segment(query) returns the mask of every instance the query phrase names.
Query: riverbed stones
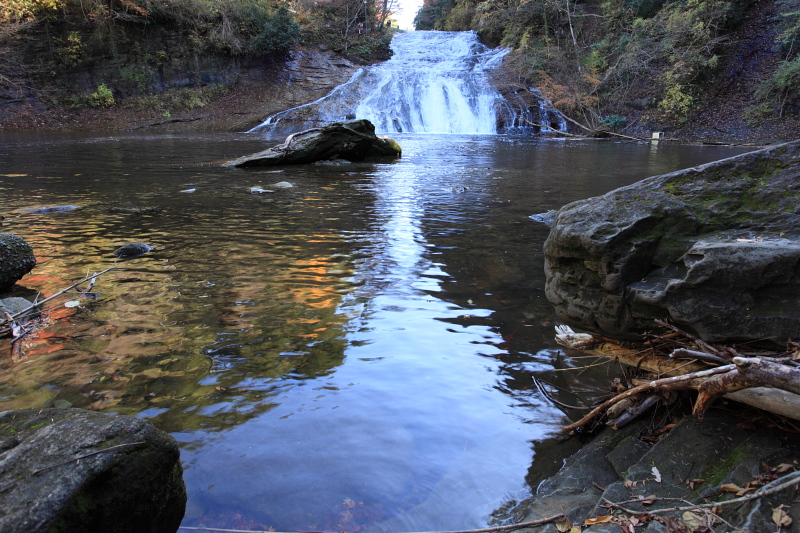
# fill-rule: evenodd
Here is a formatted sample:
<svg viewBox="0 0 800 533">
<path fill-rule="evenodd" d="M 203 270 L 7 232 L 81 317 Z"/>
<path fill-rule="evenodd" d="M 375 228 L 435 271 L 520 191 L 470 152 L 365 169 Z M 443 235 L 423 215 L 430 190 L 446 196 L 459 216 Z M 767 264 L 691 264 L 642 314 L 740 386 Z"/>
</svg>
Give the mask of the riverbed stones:
<svg viewBox="0 0 800 533">
<path fill-rule="evenodd" d="M 35 267 L 36 261 L 32 247 L 21 237 L 12 234 L 4 233 L 0 233 L 0 292 L 4 292 L 8 290 L 20 279 Z"/>
<path fill-rule="evenodd" d="M 776 346 L 785 346 L 787 339 L 800 337 L 800 141 L 795 141 L 697 167 L 650 178 L 597 197 L 568 204 L 559 210 L 545 246 L 546 294 L 561 320 L 580 328 L 615 337 L 631 337 L 655 329 L 654 319 L 664 319 L 711 342 L 748 342 L 764 339 Z"/>
<path fill-rule="evenodd" d="M 400 157 L 402 151 L 395 140 L 376 137 L 374 125 L 369 120 L 355 120 L 347 122 L 334 122 L 319 128 L 314 128 L 290 135 L 283 144 L 271 147 L 263 151 L 226 162 L 223 166 L 240 168 L 313 163 L 317 161 L 340 159 L 352 161 L 360 161 L 372 156 Z"/>
<path fill-rule="evenodd" d="M 184 513 L 186 497 L 178 446 L 172 437 L 156 429 L 148 422 L 131 417 L 110 415 L 79 409 L 50 409 L 0 412 L 0 531 L 20 533 L 94 531 L 172 533 L 178 529 Z"/>
</svg>

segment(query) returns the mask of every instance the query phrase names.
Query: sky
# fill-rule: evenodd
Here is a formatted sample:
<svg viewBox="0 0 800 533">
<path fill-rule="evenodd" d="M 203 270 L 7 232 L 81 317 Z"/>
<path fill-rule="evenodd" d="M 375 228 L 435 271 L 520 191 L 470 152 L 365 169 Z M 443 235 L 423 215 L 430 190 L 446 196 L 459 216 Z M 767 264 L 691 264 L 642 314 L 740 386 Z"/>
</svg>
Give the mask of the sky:
<svg viewBox="0 0 800 533">
<path fill-rule="evenodd" d="M 398 22 L 401 29 L 413 30 L 413 20 L 417 11 L 422 4 L 422 0 L 398 0 L 400 7 L 399 13 L 395 14 L 395 18 Z"/>
</svg>

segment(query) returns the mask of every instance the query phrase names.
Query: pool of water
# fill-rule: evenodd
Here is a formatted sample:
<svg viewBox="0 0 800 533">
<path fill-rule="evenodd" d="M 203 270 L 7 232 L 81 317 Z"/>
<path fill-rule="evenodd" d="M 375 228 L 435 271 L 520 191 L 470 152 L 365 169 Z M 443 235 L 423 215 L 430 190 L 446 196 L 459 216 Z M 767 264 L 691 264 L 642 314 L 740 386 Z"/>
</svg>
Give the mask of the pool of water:
<svg viewBox="0 0 800 533">
<path fill-rule="evenodd" d="M 657 174 L 742 153 L 738 148 L 553 140 L 498 136 L 396 135 L 405 152 L 397 162 L 248 170 L 221 168 L 221 161 L 265 148 L 265 138 L 245 134 L 84 136 L 3 134 L 0 138 L 0 213 L 6 217 L 1 230 L 22 236 L 34 247 L 39 264 L 19 285 L 48 296 L 91 273 L 118 266 L 97 279 L 94 301 L 57 297 L 47 311 L 47 321 L 12 354 L 9 338 L 0 341 L 0 410 L 67 405 L 146 418 L 180 442 L 189 499 L 184 525 L 252 529 L 398 532 L 476 527 L 486 524 L 495 510 L 529 494 L 540 477 L 557 469 L 570 448 L 555 437 L 568 418 L 532 388 L 531 374 L 561 386 L 602 388 L 613 368 L 573 371 L 553 340 L 553 310 L 544 297 L 542 245 L 549 230 L 528 217 Z M 148 243 L 155 249 L 141 258 L 114 264 L 113 250 L 131 241 Z M 32 209 L 71 204 L 77 209 L 39 214 Z"/>
</svg>

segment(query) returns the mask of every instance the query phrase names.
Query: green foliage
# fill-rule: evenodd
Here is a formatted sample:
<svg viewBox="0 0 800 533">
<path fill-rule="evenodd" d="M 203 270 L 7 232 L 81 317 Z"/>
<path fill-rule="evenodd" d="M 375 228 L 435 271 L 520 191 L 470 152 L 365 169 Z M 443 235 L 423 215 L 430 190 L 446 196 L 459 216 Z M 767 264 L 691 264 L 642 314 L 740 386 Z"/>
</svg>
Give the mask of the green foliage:
<svg viewBox="0 0 800 533">
<path fill-rule="evenodd" d="M 599 124 L 606 127 L 616 129 L 620 129 L 624 128 L 627 122 L 627 117 L 622 116 L 614 114 L 615 115 L 608 115 L 603 117 L 599 120 Z"/>
<path fill-rule="evenodd" d="M 781 32 L 776 40 L 780 51 L 790 56 L 798 53 L 800 46 L 800 0 L 778 0 L 777 3 L 780 13 L 779 20 Z"/>
<path fill-rule="evenodd" d="M 800 54 L 794 60 L 781 62 L 775 73 L 769 78 L 761 83 L 755 93 L 755 97 L 764 103 L 771 106 L 778 111 L 779 116 L 783 116 L 784 110 L 787 104 L 796 101 L 800 100 Z"/>
<path fill-rule="evenodd" d="M 675 119 L 682 124 L 688 120 L 688 115 L 690 111 L 694 106 L 695 100 L 686 86 L 678 83 L 671 83 L 666 86 L 663 97 L 659 103 L 659 108 L 670 117 Z"/>
<path fill-rule="evenodd" d="M 0 4 L 0 23 L 14 23 L 53 14 L 63 2 L 63 0 L 3 0 Z"/>
<path fill-rule="evenodd" d="M 286 7 L 282 6 L 273 11 L 268 11 L 256 4 L 252 4 L 246 13 L 244 22 L 249 39 L 247 49 L 249 53 L 261 54 L 284 53 L 299 41 L 300 27 Z"/>
<path fill-rule="evenodd" d="M 414 20 L 414 27 L 418 30 L 426 30 L 443 29 L 448 13 L 455 7 L 456 0 L 431 0 L 428 4 L 423 6 L 417 13 Z"/>
<path fill-rule="evenodd" d="M 89 105 L 96 106 L 109 107 L 115 104 L 113 93 L 104 82 L 97 87 L 97 90 L 89 95 Z"/>
<path fill-rule="evenodd" d="M 53 51 L 58 58 L 62 67 L 71 68 L 79 65 L 86 59 L 85 46 L 78 31 L 70 31 L 65 39 L 57 38 L 53 39 L 54 44 Z"/>
</svg>

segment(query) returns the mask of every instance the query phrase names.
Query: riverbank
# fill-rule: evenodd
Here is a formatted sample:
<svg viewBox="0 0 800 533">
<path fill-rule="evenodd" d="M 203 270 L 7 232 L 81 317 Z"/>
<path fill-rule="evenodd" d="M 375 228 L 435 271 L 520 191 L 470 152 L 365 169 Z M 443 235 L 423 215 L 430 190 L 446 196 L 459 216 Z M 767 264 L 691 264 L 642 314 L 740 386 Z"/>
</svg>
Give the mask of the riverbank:
<svg viewBox="0 0 800 533">
<path fill-rule="evenodd" d="M 572 526 L 582 526 L 594 533 L 631 532 L 776 531 L 776 516 L 786 526 L 777 530 L 787 532 L 800 531 L 800 507 L 797 484 L 800 449 L 794 433 L 781 428 L 777 420 L 731 402 L 722 402 L 702 420 L 689 416 L 680 418 L 676 410 L 658 413 L 617 431 L 607 428 L 568 459 L 558 473 L 538 484 L 536 495 L 520 503 L 510 511 L 508 520 L 529 522 L 565 513 L 567 522 L 526 529 L 538 532 L 569 531 Z M 794 480 L 796 485 L 779 492 L 770 492 L 771 488 Z"/>
<path fill-rule="evenodd" d="M 270 114 L 317 100 L 348 80 L 360 66 L 322 45 L 296 48 L 290 52 L 286 61 L 266 63 L 241 61 L 227 66 L 225 72 L 206 72 L 218 81 L 211 84 L 198 81 L 187 87 L 174 87 L 165 92 L 145 97 L 117 97 L 112 105 L 48 105 L 43 99 L 34 97 L 0 102 L 0 132 L 27 131 L 98 131 L 107 132 L 142 131 L 167 133 L 228 132 L 246 131 L 262 122 Z M 795 116 L 773 117 L 754 125 L 745 121 L 745 111 L 751 104 L 749 97 L 754 81 L 748 78 L 729 85 L 680 127 L 646 120 L 624 130 L 624 134 L 648 140 L 653 131 L 662 131 L 665 139 L 674 141 L 740 145 L 765 145 L 800 138 L 800 120 Z M 519 93 L 514 77 L 502 72 L 494 79 L 502 93 Z M 587 131 L 571 124 L 570 133 L 587 136 Z M 531 92 L 529 105 L 536 108 L 539 104 Z M 609 135 L 613 139 L 625 138 Z"/>
</svg>

